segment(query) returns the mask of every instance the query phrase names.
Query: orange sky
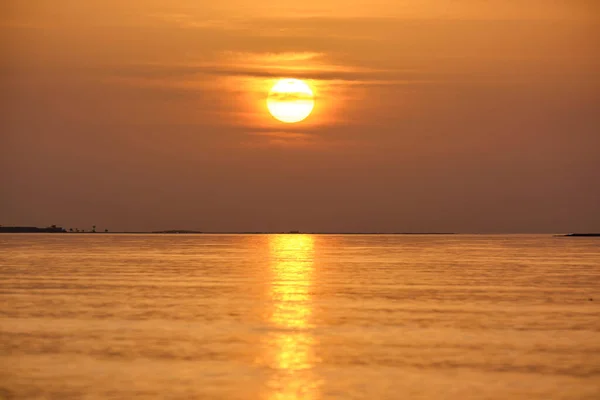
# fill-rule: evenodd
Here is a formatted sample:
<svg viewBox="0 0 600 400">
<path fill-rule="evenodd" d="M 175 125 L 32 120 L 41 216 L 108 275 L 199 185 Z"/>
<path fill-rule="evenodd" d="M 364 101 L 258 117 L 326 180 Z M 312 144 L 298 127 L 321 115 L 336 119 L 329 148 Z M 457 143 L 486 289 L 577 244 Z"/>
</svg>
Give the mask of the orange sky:
<svg viewBox="0 0 600 400">
<path fill-rule="evenodd" d="M 10 1 L 0 4 L 1 57 L 0 64 L 0 185 L 0 225 L 55 225 L 116 230 L 193 229 L 216 231 L 242 230 L 525 232 L 600 231 L 600 55 L 598 51 L 600 7 L 590 0 L 472 0 L 276 1 L 220 0 L 217 7 L 198 0 L 35 0 L 27 2 Z M 264 98 L 278 77 L 305 78 L 317 95 L 314 113 L 301 124 L 285 125 L 268 116 Z"/>
</svg>

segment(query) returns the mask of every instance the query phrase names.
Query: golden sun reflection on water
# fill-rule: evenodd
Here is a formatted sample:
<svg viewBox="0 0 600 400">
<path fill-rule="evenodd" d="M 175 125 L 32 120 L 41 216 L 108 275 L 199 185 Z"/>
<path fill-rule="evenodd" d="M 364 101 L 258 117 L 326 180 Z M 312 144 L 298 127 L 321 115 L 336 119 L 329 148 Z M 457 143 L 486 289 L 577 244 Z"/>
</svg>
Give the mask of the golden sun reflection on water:
<svg viewBox="0 0 600 400">
<path fill-rule="evenodd" d="M 318 383 L 311 369 L 315 361 L 314 348 L 314 337 L 310 331 L 312 311 L 311 289 L 314 264 L 314 239 L 311 235 L 278 235 L 270 237 L 269 243 L 272 278 L 270 293 L 273 304 L 273 308 L 268 321 L 274 329 L 268 340 L 268 364 L 275 372 L 269 383 L 270 399 L 284 400 L 301 399 L 314 399 L 317 393 Z"/>
</svg>

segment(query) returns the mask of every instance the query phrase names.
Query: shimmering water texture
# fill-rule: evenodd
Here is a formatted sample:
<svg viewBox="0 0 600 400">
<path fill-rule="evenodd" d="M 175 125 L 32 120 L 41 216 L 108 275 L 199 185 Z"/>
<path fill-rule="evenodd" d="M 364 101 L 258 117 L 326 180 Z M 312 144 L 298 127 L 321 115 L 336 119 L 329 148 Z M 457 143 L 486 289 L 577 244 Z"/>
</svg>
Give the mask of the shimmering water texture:
<svg viewBox="0 0 600 400">
<path fill-rule="evenodd" d="M 151 235 L 57 234 L 53 235 L 0 235 L 1 308 L 0 331 L 0 396 L 7 398 L 64 399 L 311 399 L 600 399 L 600 241 L 596 238 L 566 238 L 536 235 L 518 236 L 220 235 Z"/>
</svg>

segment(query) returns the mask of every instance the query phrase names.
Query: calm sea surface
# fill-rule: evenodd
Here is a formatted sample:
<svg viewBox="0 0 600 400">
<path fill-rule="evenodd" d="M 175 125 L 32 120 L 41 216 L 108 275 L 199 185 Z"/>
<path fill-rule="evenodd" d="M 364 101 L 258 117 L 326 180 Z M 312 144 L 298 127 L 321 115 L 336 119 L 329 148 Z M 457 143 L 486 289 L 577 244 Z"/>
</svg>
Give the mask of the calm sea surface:
<svg viewBox="0 0 600 400">
<path fill-rule="evenodd" d="M 143 398 L 193 399 L 600 399 L 600 238 L 565 238 L 548 235 L 470 236 L 288 235 L 200 235 L 4 234 L 0 236 L 0 398 L 67 399 Z"/>
</svg>

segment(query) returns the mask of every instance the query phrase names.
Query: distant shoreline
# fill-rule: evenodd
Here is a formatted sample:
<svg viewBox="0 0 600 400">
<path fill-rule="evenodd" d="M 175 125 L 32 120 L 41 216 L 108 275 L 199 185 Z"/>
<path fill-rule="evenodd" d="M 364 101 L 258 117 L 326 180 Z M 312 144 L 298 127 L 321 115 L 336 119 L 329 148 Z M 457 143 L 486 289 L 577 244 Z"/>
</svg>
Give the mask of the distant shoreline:
<svg viewBox="0 0 600 400">
<path fill-rule="evenodd" d="M 69 231 L 62 227 L 54 226 L 44 228 L 36 227 L 0 226 L 0 233 L 22 234 L 33 233 L 91 234 L 113 234 L 160 235 L 171 235 L 175 234 L 186 235 L 256 235 L 279 234 L 302 234 L 325 235 L 429 235 L 460 235 L 460 233 L 450 232 L 313 232 L 291 231 L 211 231 L 179 230 L 143 231 L 116 231 L 112 232 L 106 231 L 83 231 L 79 230 Z M 600 237 L 600 233 L 578 233 L 556 234 L 547 233 L 555 237 Z M 519 233 L 478 233 L 479 235 L 521 234 Z M 477 233 L 461 233 L 468 235 Z"/>
<path fill-rule="evenodd" d="M 204 231 L 182 230 L 148 231 L 91 231 L 68 231 L 61 227 L 53 228 L 21 227 L 0 227 L 0 233 L 17 233 L 21 234 L 32 233 L 52 233 L 75 234 L 180 234 L 184 235 L 195 234 L 213 235 L 222 234 L 237 234 L 250 235 L 273 234 L 312 234 L 335 235 L 452 235 L 457 234 L 452 232 L 312 232 L 290 231 Z"/>
</svg>

